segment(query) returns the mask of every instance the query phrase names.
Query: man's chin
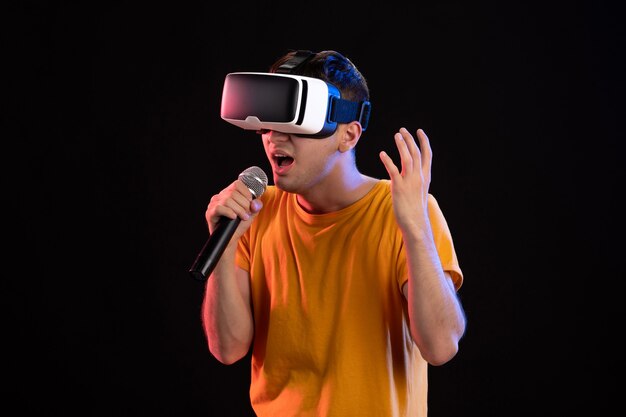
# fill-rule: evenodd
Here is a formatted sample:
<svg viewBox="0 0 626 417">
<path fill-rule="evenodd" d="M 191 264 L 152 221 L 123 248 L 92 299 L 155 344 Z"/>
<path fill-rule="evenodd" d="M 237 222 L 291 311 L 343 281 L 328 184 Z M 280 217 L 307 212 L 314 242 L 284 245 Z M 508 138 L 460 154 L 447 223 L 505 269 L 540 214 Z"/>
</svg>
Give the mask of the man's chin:
<svg viewBox="0 0 626 417">
<path fill-rule="evenodd" d="M 274 186 L 282 191 L 293 193 L 296 193 L 297 191 L 296 187 L 295 187 L 287 181 L 287 179 L 278 175 L 274 175 Z"/>
</svg>

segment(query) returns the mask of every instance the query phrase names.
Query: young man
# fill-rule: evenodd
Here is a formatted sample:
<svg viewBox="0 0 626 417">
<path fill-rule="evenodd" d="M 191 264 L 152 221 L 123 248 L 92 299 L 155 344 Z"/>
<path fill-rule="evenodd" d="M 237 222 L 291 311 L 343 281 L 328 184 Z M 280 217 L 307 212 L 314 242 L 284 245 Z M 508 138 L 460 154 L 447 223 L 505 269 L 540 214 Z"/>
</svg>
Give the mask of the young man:
<svg viewBox="0 0 626 417">
<path fill-rule="evenodd" d="M 232 364 L 246 355 L 252 346 L 250 399 L 257 416 L 427 416 L 427 365 L 442 365 L 454 357 L 465 328 L 465 316 L 457 294 L 463 278 L 446 221 L 434 197 L 429 192 L 432 156 L 428 138 L 421 129 L 416 132 L 419 147 L 410 132 L 403 127 L 393 136 L 400 155 L 399 168 L 385 152 L 379 153 L 390 179 L 376 179 L 358 172 L 353 151 L 364 131 L 363 119 L 338 123 L 334 132 L 323 138 L 265 129 L 258 130 L 272 168 L 273 182 L 258 199 L 239 179 L 211 198 L 205 217 L 212 233 L 221 217 L 242 220 L 207 282 L 202 317 L 210 351 L 221 363 Z M 338 88 L 343 100 L 370 104 L 367 82 L 350 60 L 333 50 L 311 54 L 304 63 L 295 65 L 291 73 L 322 80 Z M 276 61 L 269 73 L 289 66 L 297 53 L 291 52 Z"/>
</svg>

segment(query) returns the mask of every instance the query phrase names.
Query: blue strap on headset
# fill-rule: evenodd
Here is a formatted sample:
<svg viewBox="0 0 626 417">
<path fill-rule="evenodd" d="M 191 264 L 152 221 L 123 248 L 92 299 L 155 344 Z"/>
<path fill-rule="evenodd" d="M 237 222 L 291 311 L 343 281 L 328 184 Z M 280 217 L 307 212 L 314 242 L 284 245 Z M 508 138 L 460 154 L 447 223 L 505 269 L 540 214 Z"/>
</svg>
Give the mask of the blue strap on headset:
<svg viewBox="0 0 626 417">
<path fill-rule="evenodd" d="M 365 131 L 367 127 L 371 110 L 371 105 L 369 101 L 357 102 L 349 101 L 341 98 L 333 97 L 329 116 L 331 121 L 339 123 L 348 123 L 356 120 L 360 122 L 363 131 Z"/>
</svg>

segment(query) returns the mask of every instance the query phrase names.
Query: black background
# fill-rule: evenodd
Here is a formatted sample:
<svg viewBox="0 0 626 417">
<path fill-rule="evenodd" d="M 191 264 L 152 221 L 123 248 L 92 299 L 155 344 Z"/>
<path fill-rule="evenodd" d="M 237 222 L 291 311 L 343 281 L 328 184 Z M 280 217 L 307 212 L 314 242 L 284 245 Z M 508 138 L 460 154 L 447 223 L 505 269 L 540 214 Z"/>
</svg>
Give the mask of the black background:
<svg viewBox="0 0 626 417">
<path fill-rule="evenodd" d="M 455 360 L 430 370 L 430 416 L 565 415 L 582 412 L 602 413 L 617 405 L 623 362 L 623 241 L 618 201 L 623 193 L 623 88 L 625 39 L 623 17 L 608 1 L 554 3 L 434 1 L 378 4 L 301 2 L 280 6 L 271 2 L 116 4 L 109 2 L 23 2 L 4 15 L 5 124 L 2 155 L 3 264 L 5 404 L 23 414 L 109 416 L 249 416 L 249 357 L 231 366 L 222 365 L 209 354 L 199 320 L 203 286 L 186 273 L 208 236 L 204 215 L 210 197 L 252 164 L 270 172 L 259 138 L 219 119 L 222 82 L 226 72 L 264 70 L 289 49 L 338 50 L 353 60 L 369 81 L 373 106 L 371 124 L 356 150 L 359 169 L 372 176 L 387 177 L 377 153 L 383 149 L 396 156 L 392 136 L 399 127 L 423 128 L 430 137 L 434 155 L 431 191 L 437 198 L 451 228 L 466 281 L 459 293 L 468 317 L 468 329 Z"/>
</svg>

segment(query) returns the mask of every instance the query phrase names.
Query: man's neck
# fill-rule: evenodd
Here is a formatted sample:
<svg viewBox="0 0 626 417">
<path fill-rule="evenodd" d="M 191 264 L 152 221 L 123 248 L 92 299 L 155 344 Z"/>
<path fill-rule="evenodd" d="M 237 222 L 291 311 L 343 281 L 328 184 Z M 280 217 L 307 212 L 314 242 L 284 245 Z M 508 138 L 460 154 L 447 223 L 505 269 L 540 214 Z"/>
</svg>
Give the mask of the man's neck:
<svg viewBox="0 0 626 417">
<path fill-rule="evenodd" d="M 307 212 L 313 214 L 319 214 L 337 211 L 349 206 L 365 196 L 374 186 L 379 180 L 364 175 L 356 171 L 348 176 L 344 176 L 338 180 L 334 179 L 328 186 L 321 186 L 306 192 L 297 195 L 298 204 Z"/>
</svg>

